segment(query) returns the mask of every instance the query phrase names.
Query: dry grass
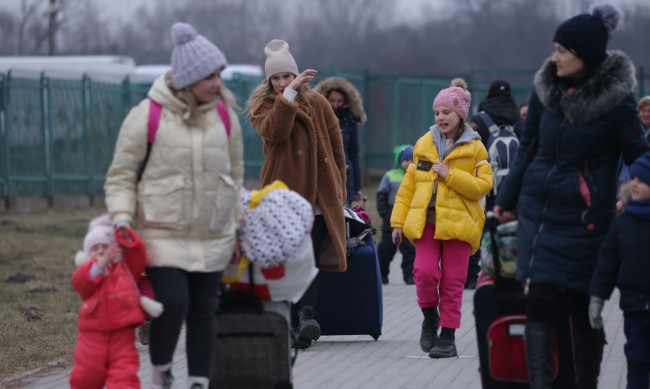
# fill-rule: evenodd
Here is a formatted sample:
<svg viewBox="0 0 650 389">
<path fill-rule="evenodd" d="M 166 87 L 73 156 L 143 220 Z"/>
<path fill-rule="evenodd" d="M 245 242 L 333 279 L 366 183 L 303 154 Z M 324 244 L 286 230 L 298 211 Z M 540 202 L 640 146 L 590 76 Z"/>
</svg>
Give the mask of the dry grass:
<svg viewBox="0 0 650 389">
<path fill-rule="evenodd" d="M 70 283 L 70 277 L 74 269 L 74 253 L 81 248 L 89 220 L 102 213 L 100 209 L 50 211 L 43 213 L 23 215 L 9 213 L 0 215 L 0 378 L 45 365 L 50 361 L 71 358 L 76 336 L 77 311 L 80 299 Z"/>
</svg>

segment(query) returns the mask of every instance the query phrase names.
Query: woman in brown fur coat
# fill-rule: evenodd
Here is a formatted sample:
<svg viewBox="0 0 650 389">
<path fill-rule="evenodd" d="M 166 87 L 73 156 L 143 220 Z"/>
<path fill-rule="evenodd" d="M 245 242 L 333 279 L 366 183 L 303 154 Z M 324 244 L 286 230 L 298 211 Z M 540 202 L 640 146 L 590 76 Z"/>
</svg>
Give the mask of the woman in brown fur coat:
<svg viewBox="0 0 650 389">
<path fill-rule="evenodd" d="M 343 211 L 346 195 L 346 165 L 341 132 L 336 116 L 325 98 L 309 89 L 308 84 L 317 72 L 311 68 L 300 73 L 287 43 L 280 40 L 273 40 L 266 45 L 265 79 L 253 92 L 247 104 L 248 118 L 263 140 L 265 158 L 261 170 L 260 184 L 264 186 L 279 179 L 307 199 L 314 208 L 315 218 L 312 236 L 316 264 L 321 270 L 346 271 L 345 225 Z M 294 311 L 294 325 L 298 331 L 298 348 L 308 348 L 320 335 L 320 327 L 314 318 L 314 309 L 318 288 L 317 276 Z M 328 248 L 336 255 L 319 255 Z"/>
</svg>

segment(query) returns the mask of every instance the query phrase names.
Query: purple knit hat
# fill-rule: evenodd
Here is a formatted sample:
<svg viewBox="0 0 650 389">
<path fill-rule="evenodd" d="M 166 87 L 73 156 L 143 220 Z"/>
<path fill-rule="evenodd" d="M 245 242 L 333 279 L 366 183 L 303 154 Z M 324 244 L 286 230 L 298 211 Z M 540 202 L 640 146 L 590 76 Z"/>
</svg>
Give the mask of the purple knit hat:
<svg viewBox="0 0 650 389">
<path fill-rule="evenodd" d="M 440 91 L 433 102 L 433 107 L 434 111 L 438 107 L 442 106 L 450 109 L 459 115 L 464 120 L 467 118 L 471 101 L 471 95 L 467 88 L 466 82 L 461 78 L 457 78 L 452 81 L 450 87 Z"/>
</svg>

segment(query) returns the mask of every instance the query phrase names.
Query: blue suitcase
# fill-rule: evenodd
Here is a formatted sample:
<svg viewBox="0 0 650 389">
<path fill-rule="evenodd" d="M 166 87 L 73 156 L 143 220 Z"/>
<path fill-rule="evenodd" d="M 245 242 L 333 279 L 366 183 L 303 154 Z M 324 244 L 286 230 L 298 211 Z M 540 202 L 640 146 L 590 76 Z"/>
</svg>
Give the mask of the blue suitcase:
<svg viewBox="0 0 650 389">
<path fill-rule="evenodd" d="M 376 246 L 371 234 L 367 234 L 363 239 L 364 244 L 358 245 L 348 258 L 347 271 L 342 273 L 321 271 L 319 275 L 320 279 L 319 290 L 316 305 L 315 316 L 321 328 L 321 335 L 369 335 L 377 340 L 381 334 L 383 318 L 382 285 Z"/>
</svg>

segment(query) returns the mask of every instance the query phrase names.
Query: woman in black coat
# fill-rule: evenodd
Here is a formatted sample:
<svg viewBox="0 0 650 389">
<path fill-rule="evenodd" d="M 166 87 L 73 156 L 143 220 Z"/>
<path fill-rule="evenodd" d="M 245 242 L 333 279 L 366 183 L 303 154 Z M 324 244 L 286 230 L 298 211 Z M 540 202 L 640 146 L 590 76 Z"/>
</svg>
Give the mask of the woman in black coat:
<svg viewBox="0 0 650 389">
<path fill-rule="evenodd" d="M 346 181 L 347 197 L 346 202 L 349 206 L 352 202 L 362 200 L 363 196 L 362 189 L 361 169 L 360 158 L 360 144 L 358 128 L 358 124 L 362 124 L 366 122 L 367 117 L 363 107 L 363 103 L 361 95 L 354 85 L 349 81 L 339 77 L 331 77 L 325 79 L 318 83 L 313 90 L 325 96 L 332 107 L 339 121 L 339 125 L 341 129 L 346 160 Z"/>
<path fill-rule="evenodd" d="M 634 65 L 624 53 L 618 51 L 606 52 L 610 32 L 615 29 L 621 17 L 620 11 L 609 4 L 593 8 L 592 13 L 575 16 L 559 26 L 554 37 L 554 53 L 542 66 L 535 76 L 533 93 L 518 153 L 495 202 L 494 213 L 499 221 L 513 219 L 515 208 L 519 220 L 518 243 L 517 280 L 524 284 L 527 297 L 526 347 L 530 388 L 549 388 L 557 321 L 567 311 L 573 323 L 574 348 L 577 388 L 596 388 L 605 337 L 603 330 L 592 330 L 588 319 L 589 285 L 597 260 L 598 249 L 615 214 L 617 161 L 621 153 L 628 164 L 648 148 L 640 133 L 633 92 L 636 83 Z"/>
</svg>

